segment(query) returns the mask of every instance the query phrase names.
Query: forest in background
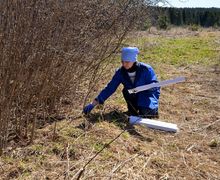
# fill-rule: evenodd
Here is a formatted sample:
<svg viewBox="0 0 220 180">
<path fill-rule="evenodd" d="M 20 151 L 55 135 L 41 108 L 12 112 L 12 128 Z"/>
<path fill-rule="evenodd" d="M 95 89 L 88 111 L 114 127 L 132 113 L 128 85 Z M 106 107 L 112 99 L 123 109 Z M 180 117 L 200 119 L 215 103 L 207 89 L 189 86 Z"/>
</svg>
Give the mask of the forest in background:
<svg viewBox="0 0 220 180">
<path fill-rule="evenodd" d="M 163 29 L 165 29 L 169 26 L 171 25 L 178 26 L 182 26 L 195 25 L 203 27 L 220 27 L 220 8 L 187 8 L 159 7 L 151 7 L 153 12 L 152 15 L 151 22 L 147 22 L 144 27 L 151 26 L 158 26 Z"/>
</svg>

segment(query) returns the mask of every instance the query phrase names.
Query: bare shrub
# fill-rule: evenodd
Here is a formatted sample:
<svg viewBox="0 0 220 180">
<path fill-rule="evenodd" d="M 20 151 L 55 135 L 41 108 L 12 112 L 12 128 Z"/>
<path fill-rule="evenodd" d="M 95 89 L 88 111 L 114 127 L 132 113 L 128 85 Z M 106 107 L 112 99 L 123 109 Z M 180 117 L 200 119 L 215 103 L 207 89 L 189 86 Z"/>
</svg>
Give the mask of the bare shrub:
<svg viewBox="0 0 220 180">
<path fill-rule="evenodd" d="M 15 0 L 13 1 L 1 1 L 0 6 L 1 13 L 0 18 L 0 105 L 0 152 L 7 144 L 9 137 L 25 137 L 33 141 L 38 112 L 42 113 L 46 116 L 51 114 L 57 110 L 61 98 L 67 93 L 75 93 L 77 88 L 83 83 L 85 79 L 95 80 L 96 74 L 101 62 L 105 61 L 109 57 L 117 50 L 120 44 L 129 30 L 133 29 L 143 15 L 147 3 L 151 1 L 135 0 L 112 1 L 106 0 L 77 1 L 63 0 L 48 0 L 44 1 L 36 0 L 31 1 L 27 0 Z"/>
</svg>

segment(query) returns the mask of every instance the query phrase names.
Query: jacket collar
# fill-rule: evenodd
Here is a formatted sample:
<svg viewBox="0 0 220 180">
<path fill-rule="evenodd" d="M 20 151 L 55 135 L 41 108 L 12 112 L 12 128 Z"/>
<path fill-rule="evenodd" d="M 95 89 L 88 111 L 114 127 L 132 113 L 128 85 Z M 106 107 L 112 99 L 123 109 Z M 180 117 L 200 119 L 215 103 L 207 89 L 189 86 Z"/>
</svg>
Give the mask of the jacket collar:
<svg viewBox="0 0 220 180">
<path fill-rule="evenodd" d="M 122 74 L 126 81 L 130 83 L 129 84 L 133 87 L 136 87 L 137 82 L 140 77 L 141 71 L 140 63 L 138 61 L 136 65 L 137 67 L 136 72 L 136 76 L 133 84 L 126 70 L 124 69 L 126 68 L 121 67 Z"/>
</svg>

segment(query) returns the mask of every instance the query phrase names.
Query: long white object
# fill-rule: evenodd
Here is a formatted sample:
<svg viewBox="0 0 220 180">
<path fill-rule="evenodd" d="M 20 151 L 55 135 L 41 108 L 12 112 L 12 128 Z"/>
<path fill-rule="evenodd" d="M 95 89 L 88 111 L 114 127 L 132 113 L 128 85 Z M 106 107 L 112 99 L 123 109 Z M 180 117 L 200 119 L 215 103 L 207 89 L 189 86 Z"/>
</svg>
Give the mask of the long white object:
<svg viewBox="0 0 220 180">
<path fill-rule="evenodd" d="M 133 93 L 137 93 L 141 91 L 143 91 L 156 87 L 160 87 L 169 85 L 181 82 L 184 82 L 185 81 L 185 77 L 177 77 L 177 78 L 169 80 L 162 81 L 157 83 L 153 83 L 146 85 L 140 86 L 133 89 L 128 90 L 128 91 L 130 94 Z"/>
<path fill-rule="evenodd" d="M 165 131 L 172 132 L 178 132 L 179 130 L 176 124 L 164 122 L 156 120 L 149 119 L 145 118 L 141 118 L 136 116 L 130 116 L 129 119 L 129 123 L 133 125 L 136 124 L 143 125 L 149 128 L 151 128 Z"/>
</svg>

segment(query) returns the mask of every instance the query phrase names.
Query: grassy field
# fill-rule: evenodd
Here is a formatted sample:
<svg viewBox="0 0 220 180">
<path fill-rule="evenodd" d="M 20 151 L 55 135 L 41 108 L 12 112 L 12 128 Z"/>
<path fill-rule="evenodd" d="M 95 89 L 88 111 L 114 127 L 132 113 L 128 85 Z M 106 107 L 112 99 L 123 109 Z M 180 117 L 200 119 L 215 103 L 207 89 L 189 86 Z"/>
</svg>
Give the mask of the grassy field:
<svg viewBox="0 0 220 180">
<path fill-rule="evenodd" d="M 173 78 L 179 76 L 186 76 L 187 82 L 162 88 L 161 92 L 159 113 L 161 120 L 178 124 L 180 131 L 175 134 L 149 129 L 139 126 L 132 128 L 127 126 L 127 122 L 122 112 L 126 111 L 126 106 L 121 93 L 122 86 L 117 91 L 106 103 L 104 107 L 96 108 L 91 116 L 86 119 L 80 115 L 82 108 L 66 110 L 66 119 L 56 123 L 57 131 L 55 135 L 53 131 L 55 124 L 48 124 L 37 131 L 37 136 L 33 145 L 18 144 L 14 141 L 1 158 L 0 165 L 0 179 L 77 179 L 81 168 L 100 150 L 109 142 L 126 128 L 128 129 L 115 141 L 104 149 L 86 168 L 80 179 L 178 179 L 220 179 L 220 97 L 220 32 L 212 29 L 201 30 L 194 32 L 183 29 L 172 29 L 168 31 L 159 31 L 152 29 L 148 32 L 135 32 L 123 44 L 138 46 L 141 52 L 138 60 L 153 65 L 159 80 Z M 94 97 L 109 80 L 120 63 L 119 59 L 115 59 L 108 66 L 108 70 L 104 74 L 94 92 Z"/>
</svg>

